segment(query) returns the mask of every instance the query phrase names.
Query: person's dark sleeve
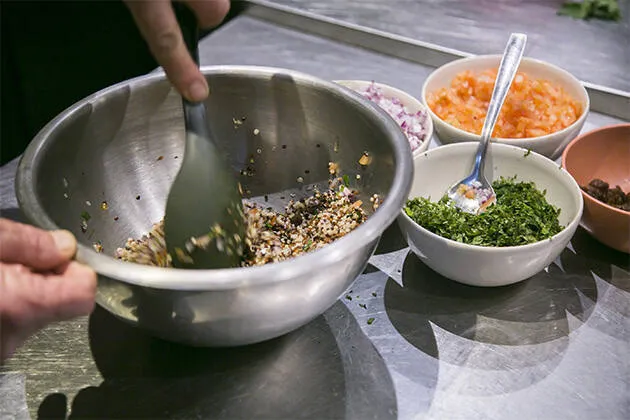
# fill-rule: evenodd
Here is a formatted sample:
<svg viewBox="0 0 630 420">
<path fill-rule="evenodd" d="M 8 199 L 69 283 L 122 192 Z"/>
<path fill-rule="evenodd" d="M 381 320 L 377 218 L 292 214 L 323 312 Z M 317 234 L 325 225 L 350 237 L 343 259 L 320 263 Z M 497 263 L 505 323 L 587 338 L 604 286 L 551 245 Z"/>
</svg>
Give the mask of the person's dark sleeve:
<svg viewBox="0 0 630 420">
<path fill-rule="evenodd" d="M 1 95 L 0 112 L 0 165 L 5 163 L 22 153 L 28 144 L 44 125 L 73 103 L 101 89 L 124 80 L 147 73 L 157 67 L 128 10 L 120 0 L 97 1 L 4 1 L 0 2 L 2 62 L 0 88 Z"/>
</svg>

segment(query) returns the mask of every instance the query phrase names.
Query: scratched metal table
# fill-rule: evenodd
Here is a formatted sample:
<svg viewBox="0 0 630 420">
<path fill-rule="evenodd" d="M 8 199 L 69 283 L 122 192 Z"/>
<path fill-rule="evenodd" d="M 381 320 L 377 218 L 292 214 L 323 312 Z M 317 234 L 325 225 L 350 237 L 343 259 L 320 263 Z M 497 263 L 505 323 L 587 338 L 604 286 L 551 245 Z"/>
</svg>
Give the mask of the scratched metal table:
<svg viewBox="0 0 630 420">
<path fill-rule="evenodd" d="M 51 326 L 33 337 L 9 362 L 0 380 L 0 409 L 10 418 L 131 418 L 416 419 L 630 419 L 630 263 L 627 256 L 600 245 L 580 229 L 556 263 L 529 280 L 510 287 L 483 289 L 464 286 L 438 276 L 412 256 L 395 226 L 387 230 L 371 263 L 343 298 L 319 318 L 294 333 L 266 343 L 235 349 L 192 349 L 154 339 L 118 321 L 99 308 L 89 317 Z M 417 94 L 429 68 L 284 28 L 245 15 L 238 17 L 201 44 L 201 63 L 270 65 L 300 70 L 328 79 L 376 79 Z M 16 161 L 0 169 L 3 216 L 20 219 L 12 189 Z M 614 118 L 592 112 L 584 129 L 617 122 Z"/>
<path fill-rule="evenodd" d="M 528 34 L 528 55 L 562 66 L 582 80 L 630 92 L 630 78 L 628 72 L 630 53 L 627 42 L 630 38 L 630 0 L 618 0 L 622 15 L 621 22 L 592 20 L 587 22 L 557 15 L 557 10 L 567 0 L 336 0 L 266 0 L 272 3 L 295 8 L 345 22 L 356 24 L 476 54 L 486 54 L 501 51 L 510 32 L 520 31 Z"/>
</svg>

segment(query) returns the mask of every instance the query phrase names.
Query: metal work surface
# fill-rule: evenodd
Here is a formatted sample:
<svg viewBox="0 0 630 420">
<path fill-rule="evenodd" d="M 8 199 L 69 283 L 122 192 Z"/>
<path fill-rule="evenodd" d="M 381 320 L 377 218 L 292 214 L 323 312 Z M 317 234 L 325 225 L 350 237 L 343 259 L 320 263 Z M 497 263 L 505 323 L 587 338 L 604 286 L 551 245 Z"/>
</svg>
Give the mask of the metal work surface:
<svg viewBox="0 0 630 420">
<path fill-rule="evenodd" d="M 630 63 L 630 49 L 627 44 L 630 34 L 630 0 L 618 0 L 623 17 L 619 23 L 595 20 L 582 21 L 555 14 L 566 0 L 414 0 L 266 0 L 272 3 L 302 10 L 342 21 L 415 39 L 474 54 L 488 54 L 502 51 L 510 32 L 523 32 L 528 34 L 528 55 L 562 66 L 582 80 L 630 92 L 630 77 L 627 70 Z"/>
<path fill-rule="evenodd" d="M 247 15 L 275 24 L 350 45 L 358 46 L 375 52 L 428 67 L 437 67 L 459 58 L 470 56 L 472 53 L 445 47 L 419 39 L 402 36 L 394 32 L 388 32 L 333 18 L 264 0 L 248 0 L 241 3 Z M 579 73 L 575 73 L 582 81 L 590 96 L 591 109 L 624 120 L 630 120 L 630 92 L 590 82 Z M 626 49 L 620 56 L 615 55 L 614 61 L 605 65 L 605 69 L 622 67 L 621 76 L 622 81 L 630 80 L 625 69 L 630 61 L 630 52 Z M 540 58 L 535 52 L 536 48 L 529 41 L 525 56 Z M 502 44 L 495 48 L 488 48 L 479 53 L 496 54 L 502 50 Z M 559 60 L 555 57 L 547 61 L 565 68 L 566 60 Z M 497 39 L 507 39 L 507 34 L 495 34 Z M 478 45 L 474 43 L 470 46 L 472 51 L 478 51 Z M 600 74 L 595 69 L 591 67 L 591 73 Z M 456 34 L 460 32 L 458 25 L 458 30 L 453 30 Z M 621 37 L 616 44 L 622 44 Z M 465 38 L 470 42 L 475 38 Z"/>
<path fill-rule="evenodd" d="M 514 286 L 490 289 L 467 287 L 438 276 L 411 254 L 395 226 L 387 230 L 367 270 L 332 308 L 307 326 L 285 337 L 258 345 L 226 350 L 192 349 L 157 340 L 119 322 L 100 309 L 90 317 L 52 326 L 34 336 L 9 362 L 0 381 L 0 419 L 3 409 L 19 418 L 58 417 L 71 413 L 71 418 L 168 418 L 457 419 L 626 419 L 630 417 L 630 268 L 629 256 L 603 247 L 579 228 L 569 247 L 554 265 L 530 279 Z M 287 67 L 327 79 L 374 79 L 417 95 L 430 68 L 282 28 L 247 17 L 238 17 L 201 43 L 201 64 L 245 64 Z M 16 166 L 13 162 L 0 170 L 0 190 L 4 217 L 20 218 L 11 189 Z M 616 119 L 591 112 L 584 129 L 615 123 Z"/>
</svg>

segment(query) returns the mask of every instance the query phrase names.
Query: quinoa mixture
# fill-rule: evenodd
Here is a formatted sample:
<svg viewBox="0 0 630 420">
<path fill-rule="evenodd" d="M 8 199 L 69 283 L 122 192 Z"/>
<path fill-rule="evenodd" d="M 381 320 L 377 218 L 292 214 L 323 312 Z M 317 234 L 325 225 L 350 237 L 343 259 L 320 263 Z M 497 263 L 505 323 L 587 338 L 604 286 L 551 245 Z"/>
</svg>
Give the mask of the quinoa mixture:
<svg viewBox="0 0 630 420">
<path fill-rule="evenodd" d="M 245 267 L 277 262 L 318 249 L 342 237 L 357 227 L 367 219 L 365 211 L 361 208 L 362 202 L 356 199 L 355 193 L 342 185 L 337 189 L 331 189 L 325 192 L 315 191 L 312 196 L 298 201 L 292 199 L 286 207 L 284 212 L 277 212 L 270 208 L 264 208 L 249 202 L 244 203 L 247 226 L 244 255 L 241 265 Z M 172 258 L 167 252 L 164 236 L 163 219 L 153 226 L 149 232 L 140 239 L 129 238 L 124 247 L 117 249 L 116 257 L 124 261 L 162 267 L 172 267 Z M 375 208 L 378 202 L 373 202 Z"/>
</svg>

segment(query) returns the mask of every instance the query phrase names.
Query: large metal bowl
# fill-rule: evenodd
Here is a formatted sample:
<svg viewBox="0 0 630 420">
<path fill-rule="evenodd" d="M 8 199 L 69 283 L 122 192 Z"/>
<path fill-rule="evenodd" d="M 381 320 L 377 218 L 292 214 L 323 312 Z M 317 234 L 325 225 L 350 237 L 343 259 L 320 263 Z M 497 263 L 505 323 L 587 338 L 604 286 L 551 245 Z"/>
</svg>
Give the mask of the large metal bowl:
<svg viewBox="0 0 630 420">
<path fill-rule="evenodd" d="M 284 262 L 257 267 L 216 270 L 166 269 L 122 262 L 113 257 L 116 248 L 122 246 L 128 237 L 140 237 L 162 218 L 169 187 L 180 165 L 184 142 L 181 100 L 162 74 L 144 76 L 107 88 L 71 106 L 46 126 L 31 143 L 20 162 L 16 183 L 17 199 L 31 223 L 47 229 L 65 228 L 73 232 L 80 242 L 76 259 L 93 267 L 100 274 L 96 303 L 120 318 L 165 339 L 200 346 L 231 346 L 258 342 L 285 334 L 309 322 L 330 307 L 365 267 L 383 231 L 395 220 L 410 190 L 413 169 L 409 143 L 395 122 L 380 108 L 343 87 L 298 72 L 262 67 L 221 66 L 203 68 L 212 92 L 207 104 L 210 121 L 236 174 L 252 197 L 269 196 L 269 202 L 278 206 L 293 196 L 308 195 L 307 185 L 327 184 L 329 161 L 338 162 L 343 173 L 362 190 L 364 208 L 369 209 L 369 196 L 379 193 L 385 201 L 358 229 L 324 248 Z M 357 161 L 366 150 L 372 158 L 371 164 L 362 170 Z M 92 245 L 99 240 L 104 251 L 97 254 Z M 89 215 L 86 233 L 80 223 Z"/>
</svg>

